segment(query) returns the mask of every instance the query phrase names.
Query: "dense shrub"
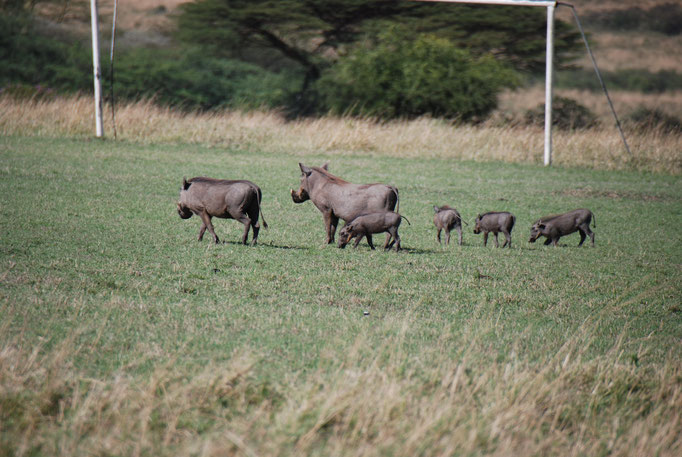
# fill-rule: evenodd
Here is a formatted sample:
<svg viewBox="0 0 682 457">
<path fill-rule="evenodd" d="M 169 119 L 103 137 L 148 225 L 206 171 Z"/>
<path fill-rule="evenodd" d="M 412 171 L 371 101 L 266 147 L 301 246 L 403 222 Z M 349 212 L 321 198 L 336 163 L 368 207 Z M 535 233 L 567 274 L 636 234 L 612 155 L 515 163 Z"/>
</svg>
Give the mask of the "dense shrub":
<svg viewBox="0 0 682 457">
<path fill-rule="evenodd" d="M 172 50 L 137 48 L 118 53 L 115 62 L 115 94 L 117 98 L 126 99 L 153 98 L 163 104 L 189 108 L 209 109 L 219 107 L 236 107 L 245 108 L 282 106 L 286 101 L 293 78 L 286 74 L 275 74 L 260 67 L 239 61 L 205 56 L 197 49 L 181 48 Z M 93 91 L 92 60 L 90 47 L 76 42 L 68 46 L 56 39 L 43 36 L 33 20 L 28 16 L 0 16 L 0 87 L 15 93 L 33 93 L 36 87 L 48 88 L 60 92 L 89 92 Z M 108 56 L 102 60 L 102 71 L 104 91 L 108 96 L 110 80 Z"/>
<path fill-rule="evenodd" d="M 466 51 L 458 48 L 446 39 L 429 36 L 423 36 L 411 40 L 397 28 L 383 34 L 377 45 L 359 47 L 340 59 L 335 65 L 324 73 L 317 86 L 324 106 L 333 112 L 386 118 L 413 117 L 428 114 L 436 117 L 455 118 L 467 121 L 485 117 L 497 104 L 497 95 L 502 88 L 515 84 L 517 75 L 490 56 L 476 58 Z"/>
<path fill-rule="evenodd" d="M 281 106 L 285 103 L 291 78 L 286 74 L 276 74 L 251 64 L 234 60 L 206 57 L 197 49 L 181 49 L 177 51 L 154 50 L 139 48 L 122 55 L 116 62 L 114 78 L 116 95 L 127 99 L 152 98 L 163 104 L 191 108 L 210 109 L 224 107 L 252 108 Z"/>
<path fill-rule="evenodd" d="M 78 45 L 68 45 L 52 38 L 40 34 L 31 18 L 25 15 L 0 15 L 0 83 L 0 87 L 5 87 L 13 83 L 32 86 L 39 85 L 48 86 L 61 91 L 72 91 L 85 90 L 92 85 L 92 67 L 91 52 Z"/>
<path fill-rule="evenodd" d="M 595 115 L 588 109 L 574 100 L 563 97 L 554 97 L 552 104 L 552 125 L 562 130 L 571 130 L 592 128 L 598 125 L 598 121 Z M 524 118 L 525 123 L 529 125 L 536 125 L 540 126 L 544 125 L 545 117 L 545 105 L 542 104 L 537 107 L 526 112 Z"/>
<path fill-rule="evenodd" d="M 624 122 L 638 130 L 642 131 L 655 130 L 659 130 L 666 133 L 671 133 L 682 134 L 682 119 L 666 113 L 658 109 L 653 109 L 644 107 L 640 107 L 631 113 L 625 118 Z"/>
</svg>

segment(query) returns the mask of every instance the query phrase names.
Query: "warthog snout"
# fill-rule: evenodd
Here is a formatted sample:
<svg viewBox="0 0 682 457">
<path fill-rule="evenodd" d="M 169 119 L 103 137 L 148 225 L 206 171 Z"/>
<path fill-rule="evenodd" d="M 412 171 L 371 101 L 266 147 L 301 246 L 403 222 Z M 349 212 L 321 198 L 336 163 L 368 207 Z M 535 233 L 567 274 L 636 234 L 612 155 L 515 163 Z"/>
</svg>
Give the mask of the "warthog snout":
<svg viewBox="0 0 682 457">
<path fill-rule="evenodd" d="M 179 215 L 182 219 L 186 219 L 191 218 L 193 214 L 191 210 L 185 206 L 181 205 L 178 201 L 177 206 L 177 211 Z"/>
<path fill-rule="evenodd" d="M 533 243 L 541 236 L 539 224 L 535 224 L 531 229 L 529 241 L 531 243 Z"/>
<path fill-rule="evenodd" d="M 309 200 L 309 196 L 305 189 L 301 188 L 297 191 L 294 191 L 294 189 L 290 189 L 290 193 L 293 201 L 295 203 L 302 203 L 308 200 Z"/>
<path fill-rule="evenodd" d="M 341 228 L 339 234 L 338 247 L 342 249 L 344 249 L 348 243 L 351 239 L 351 231 L 348 226 Z"/>
</svg>

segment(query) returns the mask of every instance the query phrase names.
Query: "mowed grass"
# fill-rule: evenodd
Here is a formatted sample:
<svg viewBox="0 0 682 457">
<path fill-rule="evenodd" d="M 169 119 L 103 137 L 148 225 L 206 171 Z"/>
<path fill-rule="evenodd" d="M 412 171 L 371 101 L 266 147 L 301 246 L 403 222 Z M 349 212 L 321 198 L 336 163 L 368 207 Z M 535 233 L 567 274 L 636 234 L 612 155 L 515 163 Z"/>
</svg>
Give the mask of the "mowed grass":
<svg viewBox="0 0 682 457">
<path fill-rule="evenodd" d="M 438 159 L 355 156 L 330 157 L 247 149 L 11 136 L 0 140 L 0 455 L 679 455 L 682 450 L 682 183 L 679 176 Z M 329 159 L 331 172 L 353 182 L 386 182 L 400 189 L 400 212 L 412 222 L 400 225 L 403 253 L 370 251 L 365 242 L 356 250 L 325 246 L 322 216 L 310 202 L 294 205 L 288 191 L 299 186 L 299 162 L 316 167 Z M 196 241 L 199 219 L 180 220 L 175 210 L 181 179 L 198 175 L 255 181 L 263 190 L 263 212 L 270 228 L 262 229 L 257 247 L 239 245 L 242 226 L 234 221 L 213 219 L 221 245 Z M 562 238 L 559 249 L 528 243 L 529 227 L 539 216 L 586 206 L 596 214 L 596 248 L 578 247 L 579 235 Z M 512 249 L 496 249 L 472 233 L 472 218 L 485 210 L 509 210 L 517 216 Z M 463 245 L 439 246 L 432 221 L 433 205 L 455 205 L 467 221 Z"/>
</svg>

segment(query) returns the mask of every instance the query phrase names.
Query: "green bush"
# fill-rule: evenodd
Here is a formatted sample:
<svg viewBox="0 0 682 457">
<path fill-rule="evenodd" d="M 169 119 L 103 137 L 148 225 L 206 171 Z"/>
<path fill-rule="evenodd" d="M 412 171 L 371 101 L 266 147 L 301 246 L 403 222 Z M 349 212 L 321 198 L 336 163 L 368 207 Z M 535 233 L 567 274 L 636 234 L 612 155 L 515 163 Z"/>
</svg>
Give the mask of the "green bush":
<svg viewBox="0 0 682 457">
<path fill-rule="evenodd" d="M 595 115 L 588 109 L 574 100 L 564 97 L 554 97 L 552 105 L 552 125 L 562 130 L 572 130 L 592 128 L 598 125 L 599 123 Z M 545 115 L 545 105 L 542 104 L 537 107 L 526 112 L 524 118 L 525 125 L 536 125 L 540 126 L 544 125 Z"/>
<path fill-rule="evenodd" d="M 516 84 L 516 73 L 501 64 L 491 56 L 476 58 L 466 51 L 458 48 L 446 39 L 426 35 L 410 40 L 397 28 L 384 33 L 376 45 L 359 47 L 340 59 L 335 65 L 324 73 L 317 86 L 324 107 L 335 113 L 389 118 L 404 117 L 409 118 L 428 114 L 435 117 L 454 118 L 467 121 L 485 117 L 496 107 L 499 90 Z"/>
<path fill-rule="evenodd" d="M 30 16 L 22 15 L 0 15 L 0 83 L 0 87 L 5 87 L 11 84 L 20 84 L 32 86 L 39 85 L 48 86 L 59 91 L 74 91 L 85 90 L 92 87 L 92 67 L 91 52 L 78 45 L 70 46 L 55 39 L 40 34 Z"/>
<path fill-rule="evenodd" d="M 210 109 L 220 107 L 237 107 L 241 108 L 272 107 L 284 105 L 289 97 L 290 87 L 295 79 L 288 74 L 276 74 L 254 65 L 234 60 L 206 57 L 198 49 L 182 48 L 174 50 L 136 48 L 117 53 L 115 63 L 115 96 L 120 99 L 152 98 L 163 104 L 194 109 Z M 93 92 L 92 55 L 88 45 L 76 43 L 68 45 L 56 39 L 44 36 L 31 18 L 24 15 L 0 16 L 0 87 L 17 95 L 24 92 L 25 97 L 35 96 L 36 87 L 64 93 Z M 103 90 L 105 94 L 109 95 L 110 67 L 107 55 L 102 61 Z"/>
<path fill-rule="evenodd" d="M 114 85 L 117 96 L 127 99 L 152 98 L 163 104 L 188 108 L 209 109 L 231 107 L 247 108 L 274 107 L 283 105 L 288 96 L 291 78 L 286 74 L 275 74 L 254 65 L 234 60 L 206 57 L 197 49 L 181 49 L 177 51 L 169 51 L 138 48 L 120 56 L 115 63 Z M 108 83 L 108 71 L 105 75 Z M 108 61 L 104 66 L 108 68 Z"/>
</svg>

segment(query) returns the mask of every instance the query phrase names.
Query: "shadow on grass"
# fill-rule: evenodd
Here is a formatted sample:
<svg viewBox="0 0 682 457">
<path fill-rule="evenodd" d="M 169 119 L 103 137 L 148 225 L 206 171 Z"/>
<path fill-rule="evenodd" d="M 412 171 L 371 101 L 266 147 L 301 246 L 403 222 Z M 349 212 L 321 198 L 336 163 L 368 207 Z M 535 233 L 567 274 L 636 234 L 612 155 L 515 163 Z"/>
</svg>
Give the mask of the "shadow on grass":
<svg viewBox="0 0 682 457">
<path fill-rule="evenodd" d="M 596 248 L 596 243 L 594 247 L 586 243 L 579 247 L 577 244 L 559 243 L 556 247 L 551 245 L 536 245 L 536 247 L 521 247 L 521 249 L 537 251 L 542 250 L 550 250 L 559 248 L 574 249 L 579 249 Z"/>
<path fill-rule="evenodd" d="M 406 247 L 402 247 L 401 245 L 401 252 L 404 252 L 410 254 L 428 254 L 447 253 L 447 251 L 443 250 L 442 251 L 431 249 L 414 248 Z"/>
<path fill-rule="evenodd" d="M 275 249 L 288 250 L 309 250 L 309 247 L 296 246 L 280 245 L 269 242 L 264 243 L 258 242 L 256 246 L 252 246 L 250 242 L 246 245 L 245 245 L 239 241 L 221 241 L 220 244 L 223 244 L 237 246 L 242 246 L 250 248 L 253 247 L 259 247 Z"/>
</svg>

